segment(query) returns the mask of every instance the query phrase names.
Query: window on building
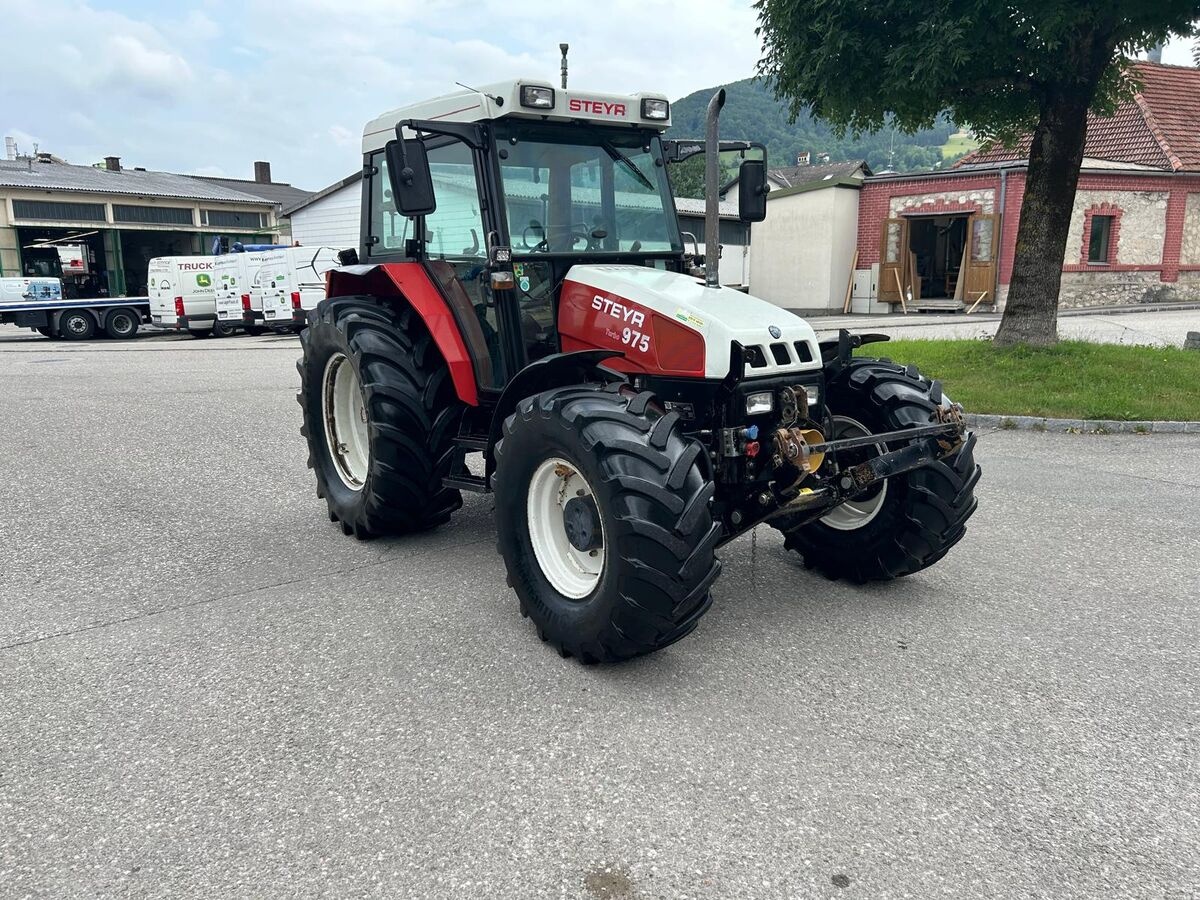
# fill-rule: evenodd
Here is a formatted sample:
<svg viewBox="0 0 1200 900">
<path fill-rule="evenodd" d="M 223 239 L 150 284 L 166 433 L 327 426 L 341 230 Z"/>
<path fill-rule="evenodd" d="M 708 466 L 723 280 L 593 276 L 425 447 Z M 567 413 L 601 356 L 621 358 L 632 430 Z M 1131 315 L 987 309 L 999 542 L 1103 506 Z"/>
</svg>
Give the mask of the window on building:
<svg viewBox="0 0 1200 900">
<path fill-rule="evenodd" d="M 113 204 L 113 218 L 115 222 L 129 223 L 193 225 L 193 213 L 190 208 Z"/>
<path fill-rule="evenodd" d="M 1088 251 L 1088 263 L 1109 263 L 1110 242 L 1114 217 L 1106 215 L 1094 215 L 1091 219 L 1091 227 Z"/>
<path fill-rule="evenodd" d="M 106 217 L 104 204 L 71 202 L 36 201 L 13 199 L 13 216 L 18 219 L 97 222 L 104 222 Z"/>
<path fill-rule="evenodd" d="M 202 210 L 203 225 L 212 227 L 242 229 L 259 229 L 265 227 L 266 223 L 263 213 L 231 210 Z"/>
</svg>

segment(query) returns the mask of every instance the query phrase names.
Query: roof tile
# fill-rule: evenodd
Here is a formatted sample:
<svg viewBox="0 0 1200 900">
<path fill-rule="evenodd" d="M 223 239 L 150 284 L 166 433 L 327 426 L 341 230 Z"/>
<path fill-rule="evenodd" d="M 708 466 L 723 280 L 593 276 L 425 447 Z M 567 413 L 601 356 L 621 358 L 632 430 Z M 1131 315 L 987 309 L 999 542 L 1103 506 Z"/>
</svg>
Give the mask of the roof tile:
<svg viewBox="0 0 1200 900">
<path fill-rule="evenodd" d="M 1151 167 L 1171 171 L 1200 171 L 1200 101 L 1200 69 L 1140 62 L 1133 67 L 1143 86 L 1134 99 L 1121 104 L 1112 118 L 1089 114 L 1084 156 L 1088 157 Z M 990 145 L 964 157 L 955 167 L 978 166 L 1023 159 L 1028 156 L 1030 139 L 1027 135 L 1012 148 Z"/>
</svg>

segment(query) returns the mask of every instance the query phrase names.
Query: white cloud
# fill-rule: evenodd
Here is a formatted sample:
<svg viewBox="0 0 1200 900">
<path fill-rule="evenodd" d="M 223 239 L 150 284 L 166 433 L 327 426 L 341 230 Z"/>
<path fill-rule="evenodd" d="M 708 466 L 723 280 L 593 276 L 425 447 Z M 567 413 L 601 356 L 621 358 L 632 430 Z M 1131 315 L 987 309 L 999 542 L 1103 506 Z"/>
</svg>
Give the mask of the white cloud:
<svg viewBox="0 0 1200 900">
<path fill-rule="evenodd" d="M 272 0 L 184 0 L 176 6 L 98 8 L 99 0 L 41 0 L 36 4 L 5 4 L 5 69 L 24 75 L 0 80 L 0 104 L 10 128 L 41 134 L 43 148 L 73 161 L 88 162 L 110 154 L 121 155 L 129 165 L 251 177 L 253 159 L 270 159 L 275 177 L 315 190 L 357 169 L 362 125 L 383 111 L 458 89 L 453 83 L 479 84 L 530 74 L 558 80 L 559 40 L 571 42 L 571 85 L 612 91 L 661 90 L 674 97 L 752 74 L 758 55 L 754 13 L 742 0 L 696 0 L 685 8 L 664 0 L 616 0 L 606 6 L 527 0 L 515 17 L 511 3 L 494 0 L 357 0 L 351 13 L 342 0 L 291 0 L 284 11 Z M 44 65 L 49 53 L 57 64 Z"/>
</svg>

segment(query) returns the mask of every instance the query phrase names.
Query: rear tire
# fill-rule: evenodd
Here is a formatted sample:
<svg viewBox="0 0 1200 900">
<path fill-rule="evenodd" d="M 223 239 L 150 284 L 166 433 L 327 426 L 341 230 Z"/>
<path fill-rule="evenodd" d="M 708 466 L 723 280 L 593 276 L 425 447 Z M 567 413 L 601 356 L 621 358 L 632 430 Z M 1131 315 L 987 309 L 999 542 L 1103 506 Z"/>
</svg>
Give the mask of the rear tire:
<svg viewBox="0 0 1200 900">
<path fill-rule="evenodd" d="M 212 331 L 213 337 L 223 338 L 230 337 L 236 334 L 238 329 L 234 326 L 222 321 L 218 319 L 214 324 Z"/>
<path fill-rule="evenodd" d="M 458 399 L 445 362 L 420 317 L 407 305 L 396 307 L 371 297 L 353 296 L 323 300 L 309 315 L 311 324 L 300 336 L 303 355 L 297 364 L 302 379 L 297 398 L 304 412 L 301 432 L 309 446 L 308 465 L 316 474 L 318 496 L 326 500 L 331 520 L 339 523 L 344 533 L 363 538 L 421 531 L 445 523 L 462 504 L 460 492 L 444 487 L 442 481 L 450 472 L 464 404 Z"/>
<path fill-rule="evenodd" d="M 721 570 L 714 551 L 722 530 L 709 509 L 715 487 L 702 445 L 682 435 L 677 412 L 663 413 L 649 392 L 636 393 L 624 385 L 578 385 L 552 390 L 522 401 L 505 423 L 503 439 L 496 445 L 495 510 L 499 548 L 523 614 L 531 617 L 542 639 L 586 663 L 619 661 L 660 649 L 689 634 L 712 603 L 709 589 Z M 581 533 L 577 524 L 567 525 L 569 494 L 591 506 L 586 533 L 600 534 L 597 551 L 576 545 Z M 561 490 L 545 489 L 546 478 L 562 480 Z"/>
<path fill-rule="evenodd" d="M 975 435 L 968 432 L 962 445 L 952 455 L 913 471 L 887 480 L 877 493 L 860 497 L 857 506 L 848 503 L 815 521 L 791 526 L 785 518 L 771 523 L 785 534 L 785 546 L 801 555 L 805 565 L 832 579 L 842 578 L 859 583 L 897 578 L 917 572 L 937 562 L 964 536 L 966 522 L 978 507 L 973 491 L 981 473 L 973 458 Z M 872 434 L 932 423 L 942 397 L 932 381 L 921 376 L 914 365 L 906 368 L 887 360 L 856 358 L 828 386 L 828 407 L 840 426 L 835 436 L 861 434 L 860 425 Z M 863 461 L 855 456 L 850 463 Z"/>
<path fill-rule="evenodd" d="M 139 321 L 138 314 L 130 310 L 117 309 L 109 312 L 105 321 L 104 330 L 108 337 L 120 340 L 129 339 L 135 336 L 139 327 Z"/>
<path fill-rule="evenodd" d="M 60 317 L 58 329 L 60 337 L 69 340 L 87 340 L 94 336 L 96 328 L 96 322 L 90 313 L 78 310 L 64 312 Z"/>
</svg>

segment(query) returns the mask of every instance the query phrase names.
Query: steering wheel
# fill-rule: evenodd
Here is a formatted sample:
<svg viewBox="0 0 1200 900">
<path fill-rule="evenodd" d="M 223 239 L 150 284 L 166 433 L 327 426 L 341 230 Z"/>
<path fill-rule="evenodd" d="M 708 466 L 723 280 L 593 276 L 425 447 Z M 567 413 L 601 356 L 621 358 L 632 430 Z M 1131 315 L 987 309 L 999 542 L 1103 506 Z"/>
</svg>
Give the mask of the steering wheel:
<svg viewBox="0 0 1200 900">
<path fill-rule="evenodd" d="M 535 252 L 545 252 L 548 248 L 548 239 L 545 227 L 534 221 L 525 227 L 522 233 L 522 241 L 525 249 Z M 542 239 L 531 245 L 529 237 L 531 230 L 536 234 L 540 232 Z"/>
</svg>

